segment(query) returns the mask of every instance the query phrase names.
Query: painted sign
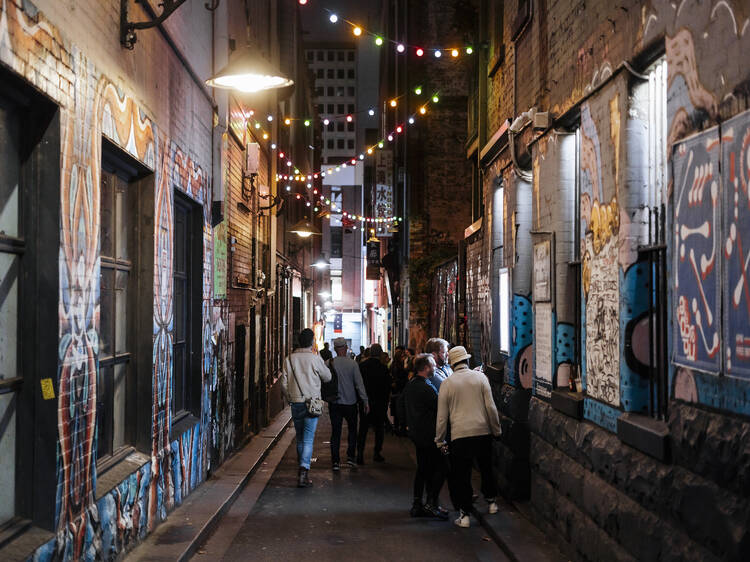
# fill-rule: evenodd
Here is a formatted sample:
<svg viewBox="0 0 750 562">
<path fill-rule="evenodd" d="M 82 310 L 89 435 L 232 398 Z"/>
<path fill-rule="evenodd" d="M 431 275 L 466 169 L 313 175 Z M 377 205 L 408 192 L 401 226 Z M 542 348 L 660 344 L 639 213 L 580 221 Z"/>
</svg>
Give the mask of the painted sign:
<svg viewBox="0 0 750 562">
<path fill-rule="evenodd" d="M 551 281 L 551 240 L 548 239 L 534 244 L 534 260 L 533 264 L 534 286 L 533 293 L 535 302 L 547 302 L 551 301 L 552 292 Z"/>
<path fill-rule="evenodd" d="M 547 397 L 551 397 L 552 381 L 553 359 L 553 345 L 552 330 L 553 320 L 552 307 L 550 303 L 535 303 L 534 324 L 534 371 L 535 375 L 534 388 L 535 394 L 540 396 Z"/>
<path fill-rule="evenodd" d="M 216 226 L 213 230 L 214 252 L 213 257 L 214 299 L 225 299 L 227 290 L 227 273 L 226 269 L 227 263 L 227 228 L 226 219 Z"/>
<path fill-rule="evenodd" d="M 674 173 L 674 300 L 674 356 L 677 363 L 711 372 L 718 373 L 720 356 L 720 295 L 718 265 L 721 210 L 719 164 L 719 133 L 717 127 L 675 145 L 672 161 Z"/>
<path fill-rule="evenodd" d="M 334 315 L 334 333 L 339 334 L 343 333 L 343 314 L 338 313 Z"/>
</svg>

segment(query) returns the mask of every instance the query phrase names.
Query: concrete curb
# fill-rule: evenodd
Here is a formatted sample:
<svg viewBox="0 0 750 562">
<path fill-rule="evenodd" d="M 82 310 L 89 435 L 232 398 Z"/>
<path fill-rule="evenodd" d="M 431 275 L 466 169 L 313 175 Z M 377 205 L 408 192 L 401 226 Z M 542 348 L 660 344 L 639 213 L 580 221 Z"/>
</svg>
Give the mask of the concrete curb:
<svg viewBox="0 0 750 562">
<path fill-rule="evenodd" d="M 476 508 L 472 508 L 472 513 L 476 518 L 484 529 L 492 539 L 512 562 L 520 562 L 507 543 L 493 527 L 489 523 L 484 514 L 480 513 Z"/>
<path fill-rule="evenodd" d="M 229 509 L 246 486 L 249 481 L 270 451 L 277 443 L 291 423 L 291 412 L 289 406 L 275 417 L 276 418 L 268 427 L 263 429 L 256 437 L 271 437 L 255 460 L 230 495 L 202 527 L 182 554 L 176 559 L 180 562 L 188 560 L 192 557 L 213 531 L 221 518 Z"/>
</svg>

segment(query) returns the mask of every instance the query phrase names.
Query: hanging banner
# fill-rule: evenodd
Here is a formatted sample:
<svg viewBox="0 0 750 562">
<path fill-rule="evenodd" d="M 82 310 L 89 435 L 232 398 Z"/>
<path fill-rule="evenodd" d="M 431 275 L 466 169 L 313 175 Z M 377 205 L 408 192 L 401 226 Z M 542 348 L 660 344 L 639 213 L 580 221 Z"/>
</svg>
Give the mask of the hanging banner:
<svg viewBox="0 0 750 562">
<path fill-rule="evenodd" d="M 226 270 L 227 264 L 227 223 L 225 219 L 213 229 L 214 247 L 213 257 L 214 299 L 226 299 L 227 274 Z"/>
<path fill-rule="evenodd" d="M 385 219 L 393 216 L 394 212 L 393 189 L 393 154 L 391 150 L 386 149 L 376 152 L 375 169 L 374 215 L 376 219 Z M 393 236 L 389 231 L 389 224 L 383 223 L 377 226 L 376 231 L 378 236 Z"/>
<path fill-rule="evenodd" d="M 334 314 L 334 333 L 337 334 L 341 334 L 343 331 L 343 314 Z"/>
</svg>

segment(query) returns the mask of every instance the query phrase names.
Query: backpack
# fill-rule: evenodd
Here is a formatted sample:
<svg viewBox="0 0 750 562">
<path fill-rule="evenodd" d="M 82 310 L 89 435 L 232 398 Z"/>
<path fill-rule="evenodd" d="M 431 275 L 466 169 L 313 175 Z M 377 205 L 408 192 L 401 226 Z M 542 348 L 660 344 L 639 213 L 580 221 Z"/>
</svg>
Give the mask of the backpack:
<svg viewBox="0 0 750 562">
<path fill-rule="evenodd" d="M 321 395 L 323 400 L 329 403 L 332 403 L 338 400 L 339 396 L 338 383 L 338 377 L 333 364 L 333 359 L 329 359 L 326 363 L 330 371 L 332 376 L 330 381 L 321 383 Z"/>
</svg>

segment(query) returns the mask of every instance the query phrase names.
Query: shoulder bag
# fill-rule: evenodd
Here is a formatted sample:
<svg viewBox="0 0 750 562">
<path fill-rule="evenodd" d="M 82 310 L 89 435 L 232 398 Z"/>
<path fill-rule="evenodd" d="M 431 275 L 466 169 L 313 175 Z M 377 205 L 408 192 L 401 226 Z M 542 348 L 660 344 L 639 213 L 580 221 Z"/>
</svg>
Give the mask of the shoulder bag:
<svg viewBox="0 0 750 562">
<path fill-rule="evenodd" d="M 313 397 L 307 397 L 304 401 L 308 417 L 318 417 L 322 415 L 323 411 L 323 405 L 324 403 L 322 399 Z M 289 361 L 292 372 L 300 392 L 302 395 L 302 390 L 290 357 Z"/>
</svg>

